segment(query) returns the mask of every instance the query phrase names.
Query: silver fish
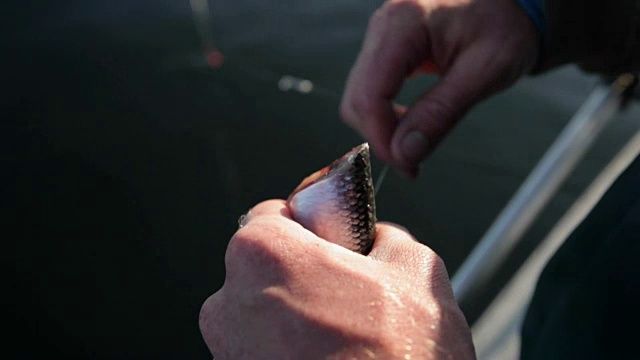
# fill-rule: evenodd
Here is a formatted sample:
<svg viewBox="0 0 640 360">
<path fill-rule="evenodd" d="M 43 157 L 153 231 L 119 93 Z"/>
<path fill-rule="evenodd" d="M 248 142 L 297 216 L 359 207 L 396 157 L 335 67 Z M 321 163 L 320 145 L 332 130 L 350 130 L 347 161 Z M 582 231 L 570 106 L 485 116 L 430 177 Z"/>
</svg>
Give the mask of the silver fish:
<svg viewBox="0 0 640 360">
<path fill-rule="evenodd" d="M 371 173 L 370 150 L 367 142 L 354 148 L 343 156 L 324 168 L 320 169 L 303 180 L 291 194 L 287 201 L 293 217 L 300 224 L 320 237 L 326 240 L 362 254 L 366 254 L 371 250 L 375 237 L 376 214 L 374 188 Z"/>
</svg>

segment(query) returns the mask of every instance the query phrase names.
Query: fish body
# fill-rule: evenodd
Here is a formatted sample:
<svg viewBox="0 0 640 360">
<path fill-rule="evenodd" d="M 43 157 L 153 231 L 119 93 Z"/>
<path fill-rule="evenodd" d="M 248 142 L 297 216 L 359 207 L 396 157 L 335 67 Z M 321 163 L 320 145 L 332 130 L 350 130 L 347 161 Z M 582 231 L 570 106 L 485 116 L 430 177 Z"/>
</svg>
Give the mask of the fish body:
<svg viewBox="0 0 640 360">
<path fill-rule="evenodd" d="M 366 254 L 371 250 L 375 237 L 376 211 L 374 189 L 371 173 L 370 150 L 367 142 L 356 147 L 329 165 L 315 172 L 303 180 L 290 195 L 287 202 L 293 218 L 300 224 L 320 237 L 326 240 L 362 254 Z"/>
</svg>

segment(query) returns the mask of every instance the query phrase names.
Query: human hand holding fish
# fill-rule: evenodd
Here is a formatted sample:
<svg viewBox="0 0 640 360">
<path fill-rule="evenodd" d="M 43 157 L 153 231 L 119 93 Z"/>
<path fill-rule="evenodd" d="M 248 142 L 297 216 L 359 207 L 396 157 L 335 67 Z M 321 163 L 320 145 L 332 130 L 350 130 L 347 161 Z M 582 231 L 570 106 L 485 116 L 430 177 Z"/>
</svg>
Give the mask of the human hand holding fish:
<svg viewBox="0 0 640 360">
<path fill-rule="evenodd" d="M 346 358 L 411 359 L 434 358 L 474 359 L 475 355 L 469 327 L 454 298 L 446 268 L 437 254 L 413 238 L 405 228 L 389 223 L 376 223 L 375 207 L 368 144 L 362 144 L 328 166 L 307 177 L 294 191 L 287 201 L 272 200 L 259 203 L 240 219 L 240 227 L 229 243 L 226 255 L 226 278 L 223 287 L 205 301 L 200 314 L 200 327 L 205 341 L 216 359 L 297 359 Z"/>
<path fill-rule="evenodd" d="M 436 358 L 471 359 L 475 356 L 468 325 L 453 296 L 446 269 L 440 258 L 432 250 L 416 241 L 406 230 L 393 224 L 379 223 L 371 251 L 365 256 L 320 238 L 295 221 L 287 204 L 281 200 L 271 200 L 255 205 L 245 218 L 245 222 L 230 241 L 226 256 L 226 279 L 223 287 L 205 301 L 200 314 L 200 326 L 203 337 L 215 359 L 369 359 L 413 359 Z"/>
</svg>

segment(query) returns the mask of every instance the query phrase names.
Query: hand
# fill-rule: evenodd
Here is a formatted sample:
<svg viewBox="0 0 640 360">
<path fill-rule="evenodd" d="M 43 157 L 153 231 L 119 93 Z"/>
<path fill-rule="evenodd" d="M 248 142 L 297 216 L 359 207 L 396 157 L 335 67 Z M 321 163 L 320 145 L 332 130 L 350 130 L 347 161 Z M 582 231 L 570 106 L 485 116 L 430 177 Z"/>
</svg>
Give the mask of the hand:
<svg viewBox="0 0 640 360">
<path fill-rule="evenodd" d="M 474 104 L 512 84 L 531 69 L 537 58 L 538 38 L 535 28 L 524 12 L 514 0 L 388 0 L 371 18 L 362 49 L 348 78 L 341 106 L 342 119 L 368 140 L 377 156 L 407 176 L 413 178 L 417 176 L 419 164 Z M 436 85 L 429 89 L 408 109 L 392 103 L 399 92 L 406 77 L 415 72 L 425 62 L 432 62 L 439 70 L 441 77 Z"/>
<path fill-rule="evenodd" d="M 379 224 L 376 243 L 368 256 L 357 254 L 317 237 L 294 221 L 284 201 L 272 200 L 257 205 L 248 214 L 245 225 L 232 238 L 226 253 L 226 279 L 222 288 L 206 300 L 200 312 L 200 327 L 203 337 L 215 359 L 315 359 L 319 358 L 400 359 L 436 358 L 471 359 L 475 357 L 470 331 L 465 319 L 454 298 L 444 264 L 432 250 L 414 240 L 405 230 L 390 224 Z"/>
</svg>

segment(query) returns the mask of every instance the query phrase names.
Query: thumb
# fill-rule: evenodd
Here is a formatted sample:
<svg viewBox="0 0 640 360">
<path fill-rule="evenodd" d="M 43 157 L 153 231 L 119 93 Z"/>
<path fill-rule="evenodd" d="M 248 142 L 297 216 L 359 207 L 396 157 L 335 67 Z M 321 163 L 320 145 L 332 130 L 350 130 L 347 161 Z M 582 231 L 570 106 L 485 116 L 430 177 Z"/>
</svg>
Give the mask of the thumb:
<svg viewBox="0 0 640 360">
<path fill-rule="evenodd" d="M 458 121 L 472 106 L 490 93 L 490 82 L 486 80 L 488 75 L 482 73 L 477 63 L 467 67 L 468 61 L 461 57 L 443 76 L 438 83 L 424 93 L 408 110 L 397 126 L 391 140 L 391 151 L 394 162 L 403 172 L 411 177 L 417 177 L 419 164 L 440 142 L 448 134 Z"/>
</svg>

